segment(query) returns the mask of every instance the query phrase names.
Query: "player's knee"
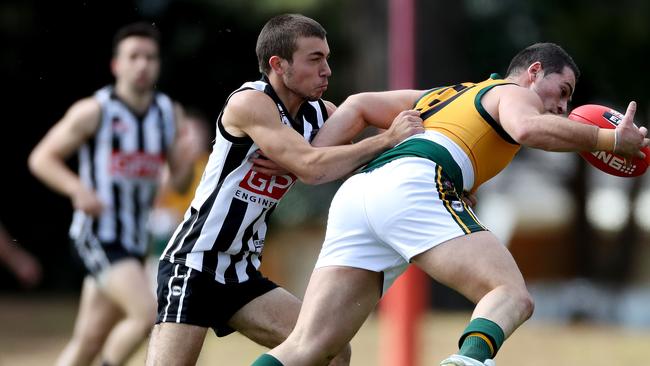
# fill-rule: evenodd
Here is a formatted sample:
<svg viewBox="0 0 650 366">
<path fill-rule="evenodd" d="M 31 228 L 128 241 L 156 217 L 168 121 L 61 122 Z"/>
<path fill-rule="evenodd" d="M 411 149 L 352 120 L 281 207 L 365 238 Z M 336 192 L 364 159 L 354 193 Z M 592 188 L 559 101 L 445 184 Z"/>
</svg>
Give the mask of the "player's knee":
<svg viewBox="0 0 650 366">
<path fill-rule="evenodd" d="M 525 320 L 531 317 L 534 311 L 535 303 L 534 305 L 534 300 L 530 293 L 526 290 L 525 293 L 521 300 L 522 304 L 523 314 L 522 314 Z"/>
<path fill-rule="evenodd" d="M 534 302 L 533 298 L 526 288 L 516 288 L 511 290 L 511 299 L 515 302 L 520 314 L 520 318 L 524 321 L 531 317 L 533 313 L 534 309 Z"/>
</svg>

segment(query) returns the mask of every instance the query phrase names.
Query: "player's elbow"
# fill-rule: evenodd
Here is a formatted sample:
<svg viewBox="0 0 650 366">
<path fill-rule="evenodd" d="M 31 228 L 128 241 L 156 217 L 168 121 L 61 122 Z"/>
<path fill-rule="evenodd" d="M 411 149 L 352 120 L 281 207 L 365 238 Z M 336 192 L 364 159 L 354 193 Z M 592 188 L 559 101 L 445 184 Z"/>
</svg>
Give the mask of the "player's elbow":
<svg viewBox="0 0 650 366">
<path fill-rule="evenodd" d="M 520 119 L 517 123 L 509 124 L 510 128 L 506 131 L 514 141 L 523 146 L 550 151 L 552 151 L 556 144 L 555 137 L 547 127 L 546 129 L 544 122 L 538 118 L 534 117 Z"/>
<path fill-rule="evenodd" d="M 27 161 L 28 168 L 31 173 L 36 176 L 37 176 L 40 171 L 43 164 L 44 157 L 40 149 L 36 148 L 30 154 Z"/>
<path fill-rule="evenodd" d="M 357 94 L 354 94 L 346 98 L 339 108 L 347 114 L 346 118 L 350 128 L 357 130 L 361 130 L 369 125 L 366 119 L 368 112 L 367 95 L 370 93 L 361 93 Z"/>
<path fill-rule="evenodd" d="M 533 129 L 526 124 L 521 123 L 516 127 L 518 128 L 514 128 L 509 131 L 507 131 L 511 138 L 518 143 L 522 145 L 527 145 L 534 140 L 534 133 Z"/>
</svg>

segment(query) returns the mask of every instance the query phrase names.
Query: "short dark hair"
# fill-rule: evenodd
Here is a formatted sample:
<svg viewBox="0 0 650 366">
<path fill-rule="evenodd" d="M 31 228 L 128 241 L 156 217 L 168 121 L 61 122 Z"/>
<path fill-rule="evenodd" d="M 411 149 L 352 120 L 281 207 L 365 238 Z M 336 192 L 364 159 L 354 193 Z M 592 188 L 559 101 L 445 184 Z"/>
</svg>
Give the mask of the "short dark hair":
<svg viewBox="0 0 650 366">
<path fill-rule="evenodd" d="M 260 72 L 268 75 L 270 68 L 268 61 L 272 56 L 278 56 L 291 62 L 293 54 L 297 48 L 297 39 L 301 37 L 317 37 L 324 40 L 326 36 L 326 31 L 319 23 L 312 19 L 299 14 L 283 14 L 271 18 L 263 27 L 257 39 L 256 50 Z"/>
<path fill-rule="evenodd" d="M 136 22 L 124 26 L 119 29 L 115 34 L 113 41 L 113 56 L 117 55 L 118 47 L 121 42 L 125 39 L 134 36 L 148 38 L 152 40 L 159 46 L 160 42 L 160 33 L 156 27 L 152 24 L 144 22 Z"/>
<path fill-rule="evenodd" d="M 564 67 L 569 67 L 575 75 L 576 81 L 580 75 L 580 70 L 572 58 L 563 48 L 556 44 L 552 43 L 536 43 L 521 51 L 512 59 L 506 73 L 506 77 L 519 72 L 527 68 L 532 64 L 538 61 L 542 64 L 545 75 L 555 73 L 562 73 Z"/>
</svg>

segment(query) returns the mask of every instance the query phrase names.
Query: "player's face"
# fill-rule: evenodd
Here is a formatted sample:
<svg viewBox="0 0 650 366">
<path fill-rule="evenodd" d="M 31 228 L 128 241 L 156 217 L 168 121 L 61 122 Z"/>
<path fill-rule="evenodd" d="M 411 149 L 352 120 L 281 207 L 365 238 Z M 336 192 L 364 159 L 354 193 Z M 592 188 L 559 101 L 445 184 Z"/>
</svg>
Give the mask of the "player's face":
<svg viewBox="0 0 650 366">
<path fill-rule="evenodd" d="M 565 66 L 562 73 L 553 73 L 538 76 L 531 88 L 539 95 L 543 102 L 545 110 L 550 113 L 563 115 L 567 113 L 569 103 L 575 89 L 576 82 L 575 75 L 571 69 Z"/>
<path fill-rule="evenodd" d="M 150 90 L 154 85 L 157 80 L 160 67 L 158 47 L 155 41 L 149 38 L 143 37 L 133 36 L 124 39 L 118 44 L 117 53 L 114 57 L 112 66 L 115 77 L 120 81 L 125 82 L 137 90 L 142 91 Z"/>
<path fill-rule="evenodd" d="M 297 49 L 294 53 L 292 62 L 288 66 L 283 78 L 285 84 L 289 90 L 307 100 L 313 101 L 319 99 L 327 89 L 328 83 L 328 79 L 331 75 L 331 70 L 327 61 L 330 53 L 329 47 L 326 39 L 321 39 L 317 37 L 305 37 L 297 39 Z"/>
</svg>

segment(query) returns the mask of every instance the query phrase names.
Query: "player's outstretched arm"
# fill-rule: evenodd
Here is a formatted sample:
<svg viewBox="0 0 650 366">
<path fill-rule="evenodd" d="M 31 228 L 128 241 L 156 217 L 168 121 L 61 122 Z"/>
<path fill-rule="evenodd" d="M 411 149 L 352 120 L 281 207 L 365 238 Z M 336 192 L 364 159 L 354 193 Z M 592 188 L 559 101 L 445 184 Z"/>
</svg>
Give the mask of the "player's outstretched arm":
<svg viewBox="0 0 650 366">
<path fill-rule="evenodd" d="M 497 119 L 506 132 L 516 141 L 525 146 L 551 151 L 612 151 L 616 148 L 616 152 L 629 157 L 639 154 L 639 149 L 647 144 L 643 130 L 625 125 L 625 135 L 621 134 L 619 130 L 604 129 L 589 125 L 574 122 L 565 117 L 544 112 L 543 105 L 537 94 L 530 90 L 515 86 L 503 86 L 498 88 L 498 96 Z M 634 110 L 628 110 L 629 119 L 633 119 Z M 616 135 L 620 137 L 616 142 Z"/>
<path fill-rule="evenodd" d="M 332 147 L 314 148 L 292 129 L 279 121 L 277 108 L 272 101 L 262 93 L 255 91 L 244 91 L 234 95 L 229 102 L 224 112 L 223 119 L 224 126 L 229 133 L 235 136 L 249 136 L 256 142 L 267 157 L 296 175 L 302 181 L 308 184 L 321 184 L 342 177 L 368 161 L 378 154 L 392 147 L 405 138 L 411 135 L 422 131 L 421 123 L 412 118 L 406 117 L 402 119 L 385 133 L 364 140 L 356 144 Z"/>
<path fill-rule="evenodd" d="M 77 150 L 89 138 L 93 135 L 99 126 L 100 106 L 94 98 L 85 98 L 72 105 L 61 120 L 54 125 L 32 151 L 28 160 L 30 171 L 40 180 L 56 192 L 66 195 L 71 199 L 74 207 L 93 215 L 99 214 L 103 207 L 97 196 L 83 185 L 78 175 L 66 165 L 65 160 Z"/>
</svg>

